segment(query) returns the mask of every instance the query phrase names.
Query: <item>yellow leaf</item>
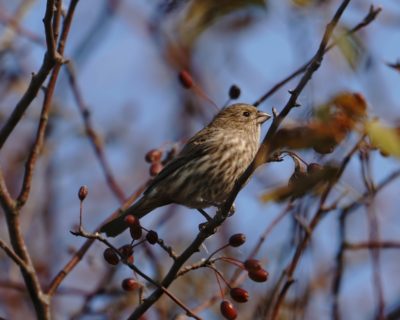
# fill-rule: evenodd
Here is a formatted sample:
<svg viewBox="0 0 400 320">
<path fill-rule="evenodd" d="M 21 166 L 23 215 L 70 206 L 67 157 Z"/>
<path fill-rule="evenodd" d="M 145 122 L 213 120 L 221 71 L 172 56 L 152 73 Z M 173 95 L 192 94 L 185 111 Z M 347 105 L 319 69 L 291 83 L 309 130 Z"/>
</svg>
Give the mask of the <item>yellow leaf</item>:
<svg viewBox="0 0 400 320">
<path fill-rule="evenodd" d="M 379 121 L 371 121 L 366 124 L 366 131 L 373 145 L 378 148 L 385 153 L 398 157 L 400 157 L 400 128 L 389 127 L 384 125 Z"/>
</svg>

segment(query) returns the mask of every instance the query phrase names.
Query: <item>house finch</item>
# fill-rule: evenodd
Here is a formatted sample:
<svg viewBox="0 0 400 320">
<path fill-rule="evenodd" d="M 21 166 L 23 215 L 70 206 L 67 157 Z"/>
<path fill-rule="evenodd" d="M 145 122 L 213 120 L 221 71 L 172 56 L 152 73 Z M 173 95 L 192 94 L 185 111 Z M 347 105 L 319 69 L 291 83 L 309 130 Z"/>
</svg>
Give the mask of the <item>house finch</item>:
<svg viewBox="0 0 400 320">
<path fill-rule="evenodd" d="M 221 110 L 207 126 L 193 136 L 186 144 L 181 151 L 151 182 L 140 199 L 118 217 L 108 222 L 100 230 L 113 237 L 121 233 L 128 227 L 124 220 L 127 215 L 133 215 L 139 219 L 156 208 L 172 203 L 180 204 L 192 208 L 201 209 L 211 206 L 220 206 L 228 197 L 236 182 L 252 161 L 258 149 L 260 134 L 260 125 L 271 117 L 267 114 L 257 110 L 255 106 L 244 104 L 234 104 Z"/>
</svg>

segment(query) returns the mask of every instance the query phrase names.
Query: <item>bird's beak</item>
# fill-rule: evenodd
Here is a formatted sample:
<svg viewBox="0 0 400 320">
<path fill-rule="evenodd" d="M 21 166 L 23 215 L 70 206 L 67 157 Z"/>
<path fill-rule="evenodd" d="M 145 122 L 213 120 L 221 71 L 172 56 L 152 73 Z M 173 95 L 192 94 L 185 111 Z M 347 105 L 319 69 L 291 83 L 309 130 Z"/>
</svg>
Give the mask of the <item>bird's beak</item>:
<svg viewBox="0 0 400 320">
<path fill-rule="evenodd" d="M 271 119 L 271 115 L 268 114 L 264 112 L 258 111 L 257 112 L 257 116 L 256 120 L 258 124 L 261 124 L 268 120 L 270 117 Z"/>
</svg>

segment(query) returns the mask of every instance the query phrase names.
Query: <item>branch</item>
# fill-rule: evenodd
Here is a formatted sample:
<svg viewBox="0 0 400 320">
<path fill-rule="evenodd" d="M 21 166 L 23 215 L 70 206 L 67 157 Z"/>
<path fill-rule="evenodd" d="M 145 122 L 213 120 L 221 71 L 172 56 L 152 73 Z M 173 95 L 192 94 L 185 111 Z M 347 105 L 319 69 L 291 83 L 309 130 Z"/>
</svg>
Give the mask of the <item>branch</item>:
<svg viewBox="0 0 400 320">
<path fill-rule="evenodd" d="M 90 116 L 90 112 L 83 98 L 80 90 L 77 84 L 76 75 L 72 65 L 69 63 L 66 68 L 69 82 L 74 98 L 83 119 L 86 133 L 94 149 L 96 155 L 99 160 L 102 169 L 105 175 L 107 183 L 111 190 L 122 204 L 125 200 L 125 195 L 122 189 L 118 184 L 112 173 L 111 169 L 106 159 L 105 155 L 101 141 L 92 124 Z"/>
<path fill-rule="evenodd" d="M 326 53 L 336 46 L 345 38 L 355 33 L 375 20 L 378 15 L 382 10 L 381 7 L 375 8 L 371 5 L 368 13 L 363 20 L 351 29 L 346 32 L 342 35 L 338 37 L 326 48 L 324 53 Z M 312 57 L 309 61 L 304 64 L 290 75 L 276 84 L 262 96 L 252 104 L 255 106 L 258 106 L 271 96 L 277 91 L 284 85 L 299 75 L 305 72 L 310 64 L 312 63 L 313 59 Z"/>
<path fill-rule="evenodd" d="M 19 208 L 23 206 L 27 200 L 30 192 L 32 178 L 38 155 L 39 155 L 44 143 L 45 132 L 47 127 L 50 110 L 51 108 L 54 91 L 60 69 L 64 62 L 63 58 L 64 50 L 67 38 L 71 25 L 76 6 L 79 0 L 72 0 L 69 7 L 64 21 L 60 38 L 57 50 L 57 59 L 50 78 L 45 94 L 38 128 L 35 141 L 32 147 L 27 161 L 25 165 L 25 170 L 23 182 L 20 193 L 17 199 L 17 207 Z M 44 22 L 50 25 L 46 30 L 46 39 L 48 46 L 53 41 L 49 38 L 53 36 L 53 29 L 51 21 L 48 22 L 45 15 Z M 54 7 L 54 2 L 49 0 L 48 5 L 50 1 Z M 57 14 L 61 14 L 60 10 Z"/>
<path fill-rule="evenodd" d="M 343 160 L 340 168 L 336 176 L 335 180 L 330 182 L 326 187 L 321 196 L 319 205 L 316 212 L 313 217 L 308 227 L 311 233 L 305 233 L 303 238 L 297 247 L 294 255 L 291 261 L 285 271 L 287 280 L 280 292 L 280 293 L 272 311 L 271 319 L 277 319 L 279 312 L 281 306 L 283 302 L 287 292 L 290 286 L 294 281 L 293 276 L 299 262 L 302 254 L 306 248 L 311 237 L 312 233 L 322 218 L 326 213 L 325 202 L 332 189 L 335 184 L 335 181 L 338 181 L 343 173 L 349 162 L 352 157 L 358 149 L 363 140 L 363 137 L 353 148 Z"/>
<path fill-rule="evenodd" d="M 53 27 L 51 21 L 53 17 L 54 0 L 48 0 L 47 2 L 46 11 L 43 20 L 46 37 L 47 50 L 44 56 L 43 62 L 37 74 L 33 74 L 31 81 L 26 91 L 17 104 L 10 117 L 1 129 L 0 132 L 0 150 L 9 136 L 21 119 L 27 109 L 37 95 L 43 84 L 50 72 L 56 64 L 56 58 L 53 34 Z"/>
<path fill-rule="evenodd" d="M 53 279 L 50 283 L 46 292 L 49 296 L 53 296 L 62 282 L 65 278 L 75 267 L 81 260 L 86 253 L 94 242 L 94 239 L 87 239 L 83 245 L 79 249 Z M 95 232 L 100 231 L 100 227 L 107 221 L 120 215 L 120 213 L 128 208 L 142 193 L 147 185 L 148 181 L 146 181 L 143 185 L 138 188 L 125 202 L 119 209 L 114 212 L 108 217 L 96 228 Z"/>
<path fill-rule="evenodd" d="M 97 240 L 103 243 L 108 247 L 114 250 L 119 256 L 124 264 L 125 264 L 129 267 L 136 273 L 155 286 L 169 297 L 178 305 L 184 310 L 185 310 L 187 315 L 193 318 L 199 320 L 203 320 L 195 314 L 178 298 L 173 294 L 165 287 L 161 283 L 161 285 L 151 278 L 144 273 L 133 264 L 123 260 L 124 258 L 117 248 L 116 248 L 105 238 L 101 234 L 97 232 L 93 233 L 89 233 L 83 230 L 82 226 L 80 226 L 79 230 L 75 232 L 70 231 L 73 235 L 78 236 L 84 237 L 93 240 Z"/>
<path fill-rule="evenodd" d="M 20 267 L 25 269 L 26 272 L 28 269 L 26 263 L 10 248 L 4 241 L 0 239 L 0 248 L 2 248 L 9 257 Z"/>
<path fill-rule="evenodd" d="M 398 241 L 377 241 L 375 242 L 365 242 L 353 243 L 345 242 L 343 248 L 346 250 L 352 250 L 373 249 L 400 249 L 400 242 Z"/>
</svg>

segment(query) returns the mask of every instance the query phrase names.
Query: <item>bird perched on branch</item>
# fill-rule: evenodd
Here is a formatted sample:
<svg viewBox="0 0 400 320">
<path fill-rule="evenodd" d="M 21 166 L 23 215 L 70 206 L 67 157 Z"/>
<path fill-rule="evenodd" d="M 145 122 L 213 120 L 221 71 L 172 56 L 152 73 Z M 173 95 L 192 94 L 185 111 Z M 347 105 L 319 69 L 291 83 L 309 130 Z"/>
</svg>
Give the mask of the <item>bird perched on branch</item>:
<svg viewBox="0 0 400 320">
<path fill-rule="evenodd" d="M 174 203 L 197 209 L 201 209 L 211 206 L 220 206 L 228 197 L 234 186 L 236 181 L 244 172 L 252 161 L 259 147 L 260 131 L 260 125 L 270 118 L 269 114 L 259 111 L 256 107 L 246 104 L 234 104 L 221 110 L 207 126 L 195 134 L 185 145 L 179 154 L 152 180 L 140 199 L 116 218 L 104 224 L 100 230 L 110 236 L 115 237 L 128 227 L 124 220 L 127 215 L 133 215 L 139 219 L 156 208 Z"/>
</svg>

